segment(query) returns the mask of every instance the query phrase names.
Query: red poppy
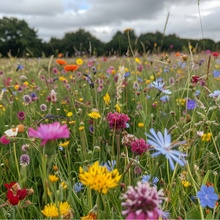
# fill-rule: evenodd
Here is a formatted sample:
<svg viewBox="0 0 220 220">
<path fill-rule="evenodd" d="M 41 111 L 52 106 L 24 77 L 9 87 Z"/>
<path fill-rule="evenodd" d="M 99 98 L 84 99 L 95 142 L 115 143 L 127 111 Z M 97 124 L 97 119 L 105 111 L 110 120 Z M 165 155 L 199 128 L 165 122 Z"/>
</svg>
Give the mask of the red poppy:
<svg viewBox="0 0 220 220">
<path fill-rule="evenodd" d="M 27 190 L 25 189 L 21 189 L 20 185 L 16 182 L 12 182 L 8 184 L 4 184 L 5 186 L 8 190 L 6 196 L 8 200 L 8 203 L 12 205 L 16 205 L 18 204 L 20 200 L 22 200 L 26 197 L 27 193 Z"/>
<path fill-rule="evenodd" d="M 67 63 L 65 60 L 61 59 L 57 59 L 56 62 L 57 64 L 62 65 L 66 65 Z"/>
<path fill-rule="evenodd" d="M 213 52 L 212 51 L 212 56 L 216 58 L 219 56 L 219 52 L 215 52 L 217 51 Z"/>
<path fill-rule="evenodd" d="M 74 71 L 78 69 L 80 67 L 78 65 L 72 64 L 73 65 L 68 65 L 64 66 L 64 70 L 68 72 L 69 71 Z"/>
</svg>

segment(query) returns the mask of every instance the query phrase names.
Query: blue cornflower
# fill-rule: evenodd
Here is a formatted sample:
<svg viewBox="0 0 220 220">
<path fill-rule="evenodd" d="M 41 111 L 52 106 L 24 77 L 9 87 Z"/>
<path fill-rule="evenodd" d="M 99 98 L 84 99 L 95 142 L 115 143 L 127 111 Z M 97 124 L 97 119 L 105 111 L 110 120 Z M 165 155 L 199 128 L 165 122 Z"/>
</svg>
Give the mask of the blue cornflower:
<svg viewBox="0 0 220 220">
<path fill-rule="evenodd" d="M 16 71 L 18 71 L 24 69 L 24 66 L 23 66 L 19 64 L 18 65 L 16 69 Z"/>
<path fill-rule="evenodd" d="M 200 90 L 196 90 L 194 94 L 194 96 L 198 96 L 202 93 L 201 92 Z"/>
<path fill-rule="evenodd" d="M 109 170 L 107 171 L 112 171 L 113 170 L 115 165 L 116 165 L 116 161 L 114 160 L 109 161 L 109 159 L 106 163 L 105 162 L 103 166 L 104 166 Z"/>
<path fill-rule="evenodd" d="M 219 90 L 215 90 L 213 93 L 209 94 L 209 97 L 214 97 L 212 98 L 217 97 L 220 95 L 220 91 Z"/>
<path fill-rule="evenodd" d="M 152 154 L 151 156 L 153 157 L 157 156 L 161 154 L 165 155 L 165 156 L 169 161 L 170 167 L 173 171 L 174 169 L 174 162 L 172 161 L 176 161 L 180 166 L 184 166 L 185 164 L 185 157 L 188 155 L 181 152 L 177 150 L 173 150 L 173 148 L 182 144 L 185 144 L 186 142 L 187 141 L 183 141 L 173 144 L 171 142 L 171 135 L 167 133 L 169 132 L 167 130 L 166 127 L 164 131 L 164 135 L 160 132 L 156 133 L 154 129 L 152 127 L 150 130 L 151 135 L 149 134 L 145 134 L 148 138 L 147 143 L 154 147 L 155 150 L 159 152 L 157 152 Z"/>
<path fill-rule="evenodd" d="M 157 89 L 163 93 L 167 94 L 171 94 L 172 92 L 169 90 L 167 90 L 163 89 L 163 87 L 165 83 L 160 82 L 156 81 L 155 81 L 151 83 L 151 86 Z"/>
<path fill-rule="evenodd" d="M 186 104 L 187 110 L 192 110 L 196 108 L 197 106 L 197 105 L 196 101 L 192 100 L 193 99 L 188 99 L 187 103 Z"/>
<path fill-rule="evenodd" d="M 149 182 L 150 178 L 151 180 L 151 175 L 143 175 L 142 180 L 140 181 L 145 182 Z M 152 183 L 155 187 L 157 185 L 155 184 L 159 181 L 158 177 L 153 177 L 152 179 Z"/>
<path fill-rule="evenodd" d="M 201 206 L 204 207 L 209 206 L 207 207 L 214 208 L 215 206 L 216 201 L 218 201 L 218 195 L 214 192 L 214 188 L 215 187 L 211 186 L 202 185 L 200 191 L 197 192 L 197 196 L 200 200 Z"/>
<path fill-rule="evenodd" d="M 160 97 L 160 101 L 165 103 L 166 102 L 170 101 L 169 100 L 169 96 L 167 95 L 163 95 L 165 96 Z"/>
<path fill-rule="evenodd" d="M 220 71 L 218 70 L 214 70 L 213 73 L 214 78 L 216 78 L 220 77 Z"/>
<path fill-rule="evenodd" d="M 74 184 L 73 189 L 76 193 L 80 192 L 83 188 L 83 184 L 79 182 L 78 182 Z"/>
<path fill-rule="evenodd" d="M 124 77 L 127 77 L 131 75 L 130 72 L 126 72 L 124 75 Z"/>
</svg>

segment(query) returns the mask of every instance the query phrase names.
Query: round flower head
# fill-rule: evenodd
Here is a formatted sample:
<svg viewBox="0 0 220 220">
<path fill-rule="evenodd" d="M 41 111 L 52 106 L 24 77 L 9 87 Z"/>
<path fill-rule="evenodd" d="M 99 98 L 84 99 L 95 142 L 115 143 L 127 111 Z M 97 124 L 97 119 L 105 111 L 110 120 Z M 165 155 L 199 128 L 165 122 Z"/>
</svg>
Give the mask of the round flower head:
<svg viewBox="0 0 220 220">
<path fill-rule="evenodd" d="M 59 122 L 54 122 L 56 123 L 48 124 L 40 124 L 40 126 L 36 129 L 38 130 L 32 129 L 34 128 L 29 128 L 28 132 L 28 136 L 31 137 L 38 138 L 42 140 L 41 145 L 44 145 L 48 142 L 46 141 L 54 140 L 62 138 L 69 138 L 70 134 L 70 132 L 66 124 L 62 125 L 61 126 Z"/>
<path fill-rule="evenodd" d="M 122 202 L 122 206 L 126 209 L 121 214 L 126 215 L 126 219 L 146 219 L 151 220 L 158 219 L 163 213 L 163 212 L 160 207 L 160 205 L 165 198 L 163 197 L 164 195 L 161 189 L 158 192 L 156 187 L 151 187 L 149 183 L 147 182 L 139 182 L 138 181 L 137 186 L 133 187 L 134 186 L 129 186 L 128 189 L 125 194 L 122 195 L 122 198 L 126 201 Z"/>
</svg>

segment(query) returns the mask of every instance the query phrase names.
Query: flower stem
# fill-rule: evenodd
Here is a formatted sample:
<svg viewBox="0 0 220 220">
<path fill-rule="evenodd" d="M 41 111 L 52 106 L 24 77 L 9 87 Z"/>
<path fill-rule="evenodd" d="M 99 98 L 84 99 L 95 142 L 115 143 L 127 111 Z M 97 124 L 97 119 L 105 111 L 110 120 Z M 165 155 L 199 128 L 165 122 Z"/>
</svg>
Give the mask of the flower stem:
<svg viewBox="0 0 220 220">
<path fill-rule="evenodd" d="M 15 141 L 13 144 L 13 148 L 15 161 L 17 171 L 18 175 L 18 181 L 20 184 L 21 179 L 20 172 L 18 164 L 17 156 L 16 151 Z"/>
</svg>

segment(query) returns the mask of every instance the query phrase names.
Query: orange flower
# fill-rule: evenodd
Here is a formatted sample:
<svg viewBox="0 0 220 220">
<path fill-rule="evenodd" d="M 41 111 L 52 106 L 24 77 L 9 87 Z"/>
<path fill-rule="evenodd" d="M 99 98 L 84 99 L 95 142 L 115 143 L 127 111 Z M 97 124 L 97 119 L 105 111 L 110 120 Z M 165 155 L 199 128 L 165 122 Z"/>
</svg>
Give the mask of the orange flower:
<svg viewBox="0 0 220 220">
<path fill-rule="evenodd" d="M 72 64 L 73 65 L 68 65 L 64 66 L 65 71 L 74 71 L 78 69 L 80 67 L 78 65 Z"/>
<path fill-rule="evenodd" d="M 66 65 L 67 63 L 65 60 L 61 59 L 57 59 L 56 62 L 57 64 L 62 65 Z"/>
<path fill-rule="evenodd" d="M 63 57 L 63 53 L 59 53 L 58 55 L 58 59 L 59 58 Z"/>
</svg>

